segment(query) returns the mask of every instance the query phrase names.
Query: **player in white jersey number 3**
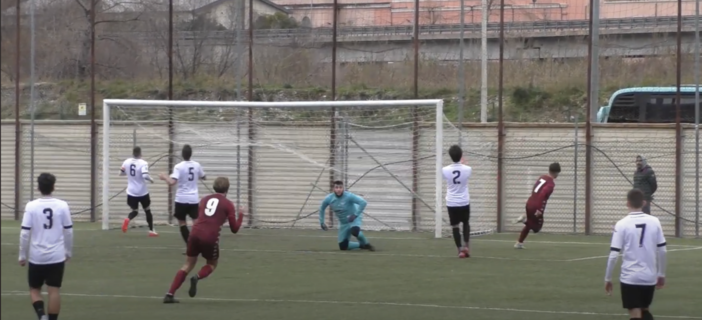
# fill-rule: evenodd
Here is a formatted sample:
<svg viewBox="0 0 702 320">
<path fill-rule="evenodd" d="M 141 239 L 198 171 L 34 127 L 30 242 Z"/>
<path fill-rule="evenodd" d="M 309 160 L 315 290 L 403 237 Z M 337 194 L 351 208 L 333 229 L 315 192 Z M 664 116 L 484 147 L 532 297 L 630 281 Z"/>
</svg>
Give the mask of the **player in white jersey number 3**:
<svg viewBox="0 0 702 320">
<path fill-rule="evenodd" d="M 621 295 L 623 307 L 628 310 L 631 320 L 654 320 L 649 308 L 652 303 L 656 288 L 661 289 L 665 284 L 666 256 L 666 242 L 659 219 L 653 216 L 643 213 L 642 209 L 645 204 L 644 195 L 639 189 L 634 189 L 627 194 L 627 203 L 630 213 L 616 224 L 612 235 L 611 250 L 607 266 L 605 278 L 605 290 L 609 296 L 612 291 L 612 273 L 618 259 L 619 253 L 622 252 L 623 258 L 620 277 Z"/>
<path fill-rule="evenodd" d="M 149 229 L 149 237 L 159 236 L 154 230 L 152 213 L 149 206 L 151 202 L 148 187 L 146 181 L 153 183 L 153 179 L 149 176 L 149 167 L 147 162 L 141 158 L 142 156 L 141 148 L 137 146 L 133 150 L 133 158 L 126 159 L 121 167 L 119 175 L 122 176 L 127 175 L 128 179 L 127 196 L 127 203 L 131 211 L 128 216 L 124 221 L 122 227 L 122 232 L 127 232 L 130 223 L 138 214 L 138 208 L 140 203 L 145 213 L 146 219 Z"/>
<path fill-rule="evenodd" d="M 189 234 L 189 230 L 187 226 L 186 217 L 189 216 L 192 220 L 196 220 L 198 216 L 198 205 L 200 200 L 198 190 L 198 184 L 199 180 L 205 180 L 206 176 L 200 164 L 195 161 L 191 161 L 192 153 L 191 145 L 185 144 L 182 149 L 182 155 L 183 161 L 174 166 L 173 171 L 170 177 L 165 174 L 160 174 L 160 179 L 165 181 L 172 186 L 177 184 L 177 189 L 175 199 L 175 209 L 174 216 L 178 221 L 182 237 L 187 245 Z"/>
<path fill-rule="evenodd" d="M 73 237 L 73 226 L 69 208 L 66 202 L 52 197 L 56 180 L 55 176 L 49 173 L 41 173 L 37 179 L 38 189 L 42 194 L 41 198 L 29 202 L 26 206 L 21 226 L 19 256 L 19 263 L 22 267 L 28 264 L 28 280 L 30 291 L 30 297 L 38 319 L 47 320 L 57 320 L 60 309 L 60 296 L 59 289 L 62 285 L 65 265 L 72 255 Z M 48 297 L 48 318 L 45 310 L 41 290 L 44 285 L 47 285 Z"/>
<path fill-rule="evenodd" d="M 454 240 L 458 250 L 458 254 L 459 258 L 465 258 L 470 256 L 469 249 L 470 227 L 470 198 L 468 182 L 472 174 L 472 168 L 462 163 L 463 161 L 462 149 L 458 145 L 454 145 L 449 148 L 448 153 L 454 163 L 447 166 L 442 169 L 443 176 L 447 183 L 447 188 L 446 203 Z M 463 227 L 463 233 L 461 236 L 460 223 Z"/>
</svg>

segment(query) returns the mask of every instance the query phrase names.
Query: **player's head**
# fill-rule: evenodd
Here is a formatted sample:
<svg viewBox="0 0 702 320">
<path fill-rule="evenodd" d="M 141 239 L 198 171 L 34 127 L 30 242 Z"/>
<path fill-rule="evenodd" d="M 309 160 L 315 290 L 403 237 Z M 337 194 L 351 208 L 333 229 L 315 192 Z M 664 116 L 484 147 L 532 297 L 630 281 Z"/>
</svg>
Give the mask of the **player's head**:
<svg viewBox="0 0 702 320">
<path fill-rule="evenodd" d="M 644 195 L 642 191 L 638 189 L 633 189 L 627 193 L 627 205 L 630 211 L 641 211 L 645 204 L 645 200 Z"/>
<path fill-rule="evenodd" d="M 140 158 L 142 155 L 141 147 L 137 146 L 133 148 L 133 157 L 136 158 Z"/>
<path fill-rule="evenodd" d="M 645 157 L 641 155 L 637 155 L 636 160 L 636 166 L 638 169 L 642 169 L 643 168 L 647 165 Z"/>
<path fill-rule="evenodd" d="M 556 179 L 560 173 L 561 171 L 561 167 L 559 163 L 557 162 L 553 162 L 555 163 L 550 164 L 549 169 L 549 174 L 552 178 Z"/>
<path fill-rule="evenodd" d="M 190 145 L 189 144 L 185 144 L 182 149 L 182 156 L 183 160 L 188 161 L 190 161 L 192 154 L 192 149 Z"/>
<path fill-rule="evenodd" d="M 460 162 L 463 154 L 461 147 L 457 145 L 454 145 L 449 148 L 448 153 L 454 163 L 456 163 Z"/>
<path fill-rule="evenodd" d="M 336 196 L 340 196 L 343 194 L 344 190 L 344 185 L 342 181 L 336 180 L 338 181 L 334 181 L 333 186 L 334 194 L 335 192 Z"/>
<path fill-rule="evenodd" d="M 213 188 L 216 193 L 225 194 L 227 193 L 230 186 L 230 184 L 228 178 L 224 177 L 219 177 L 217 178 L 216 178 L 213 184 Z"/>
<path fill-rule="evenodd" d="M 39 190 L 41 194 L 46 196 L 51 195 L 54 190 L 55 182 L 56 182 L 56 178 L 53 174 L 47 173 L 41 173 L 37 179 L 38 190 Z"/>
</svg>

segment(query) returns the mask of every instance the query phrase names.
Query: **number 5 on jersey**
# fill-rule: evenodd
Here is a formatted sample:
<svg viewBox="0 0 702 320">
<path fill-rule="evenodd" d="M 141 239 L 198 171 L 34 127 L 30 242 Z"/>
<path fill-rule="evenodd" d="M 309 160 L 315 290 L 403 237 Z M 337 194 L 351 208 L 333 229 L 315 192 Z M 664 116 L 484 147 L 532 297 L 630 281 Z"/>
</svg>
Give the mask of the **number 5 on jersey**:
<svg viewBox="0 0 702 320">
<path fill-rule="evenodd" d="M 219 203 L 219 199 L 215 198 L 212 198 L 207 201 L 206 206 L 204 212 L 206 216 L 213 216 L 215 213 L 217 209 Z"/>
</svg>

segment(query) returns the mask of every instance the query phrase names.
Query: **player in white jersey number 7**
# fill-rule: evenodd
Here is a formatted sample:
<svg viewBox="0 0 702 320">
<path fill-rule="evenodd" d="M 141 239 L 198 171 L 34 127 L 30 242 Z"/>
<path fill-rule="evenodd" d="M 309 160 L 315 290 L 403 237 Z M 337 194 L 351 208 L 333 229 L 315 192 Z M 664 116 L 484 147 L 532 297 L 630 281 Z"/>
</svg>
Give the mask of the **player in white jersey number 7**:
<svg viewBox="0 0 702 320">
<path fill-rule="evenodd" d="M 45 320 L 57 320 L 61 306 L 59 289 L 62 285 L 65 265 L 72 255 L 73 239 L 73 226 L 69 208 L 66 202 L 52 197 L 56 180 L 55 176 L 49 173 L 41 173 L 37 179 L 38 189 L 41 193 L 42 197 L 27 203 L 22 221 L 20 236 L 19 263 L 22 267 L 28 264 L 28 280 L 30 291 L 30 297 L 38 319 Z M 48 293 L 48 318 L 45 312 L 41 289 L 46 284 Z"/>
<path fill-rule="evenodd" d="M 189 216 L 194 222 L 198 216 L 198 205 L 200 200 L 199 196 L 198 185 L 199 180 L 205 180 L 206 176 L 204 171 L 199 163 L 195 161 L 191 161 L 192 151 L 191 145 L 185 144 L 182 149 L 182 155 L 183 161 L 174 166 L 173 171 L 170 177 L 165 174 L 159 174 L 160 179 L 165 181 L 172 186 L 177 184 L 177 189 L 175 199 L 175 209 L 174 216 L 178 221 L 182 237 L 187 245 L 190 232 L 187 226 L 186 217 Z"/>
<path fill-rule="evenodd" d="M 649 308 L 652 303 L 655 290 L 662 288 L 665 284 L 666 256 L 666 242 L 660 222 L 655 216 L 646 214 L 641 210 L 645 205 L 644 195 L 639 189 L 632 189 L 627 196 L 627 203 L 630 213 L 625 217 L 616 223 L 612 236 L 611 249 L 605 276 L 605 290 L 608 296 L 612 294 L 612 272 L 617 262 L 620 251 L 623 256 L 620 279 L 622 307 L 628 310 L 631 320 L 654 320 Z"/>
<path fill-rule="evenodd" d="M 142 152 L 139 146 L 133 148 L 133 158 L 126 159 L 121 167 L 119 175 L 128 177 L 127 198 L 127 203 L 131 210 L 128 216 L 124 221 L 122 227 L 122 232 L 127 232 L 130 223 L 138 214 L 138 208 L 140 203 L 145 213 L 146 219 L 149 229 L 149 237 L 155 237 L 159 235 L 154 230 L 152 213 L 150 209 L 150 195 L 146 181 L 153 183 L 154 181 L 149 174 L 149 166 L 147 162 L 142 159 Z"/>
</svg>

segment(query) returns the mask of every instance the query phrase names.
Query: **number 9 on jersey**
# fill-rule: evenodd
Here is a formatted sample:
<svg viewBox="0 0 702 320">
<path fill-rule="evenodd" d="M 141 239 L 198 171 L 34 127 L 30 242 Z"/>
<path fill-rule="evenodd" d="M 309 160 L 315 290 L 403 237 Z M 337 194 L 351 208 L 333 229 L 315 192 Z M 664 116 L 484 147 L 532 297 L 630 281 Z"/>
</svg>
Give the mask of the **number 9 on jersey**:
<svg viewBox="0 0 702 320">
<path fill-rule="evenodd" d="M 213 216 L 215 213 L 217 209 L 219 203 L 219 199 L 215 198 L 212 198 L 207 201 L 206 206 L 204 212 L 206 216 Z"/>
</svg>

